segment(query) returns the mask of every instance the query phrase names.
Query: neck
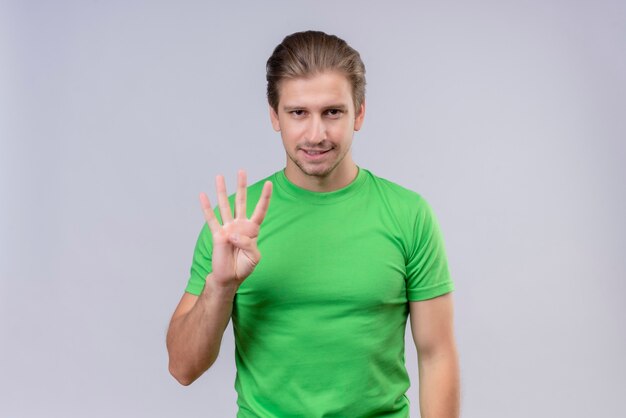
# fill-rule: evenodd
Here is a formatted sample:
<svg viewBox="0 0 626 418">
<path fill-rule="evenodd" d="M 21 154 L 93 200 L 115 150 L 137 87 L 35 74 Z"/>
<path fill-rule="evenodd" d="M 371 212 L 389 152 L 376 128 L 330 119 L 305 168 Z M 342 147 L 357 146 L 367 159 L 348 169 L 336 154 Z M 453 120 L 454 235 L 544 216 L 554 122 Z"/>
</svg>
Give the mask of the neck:
<svg viewBox="0 0 626 418">
<path fill-rule="evenodd" d="M 358 173 L 358 166 L 351 160 L 344 161 L 331 172 L 324 176 L 320 176 L 308 175 L 304 173 L 294 164 L 287 164 L 285 171 L 286 178 L 297 186 L 304 189 L 316 192 L 331 192 L 345 187 L 354 181 Z"/>
</svg>

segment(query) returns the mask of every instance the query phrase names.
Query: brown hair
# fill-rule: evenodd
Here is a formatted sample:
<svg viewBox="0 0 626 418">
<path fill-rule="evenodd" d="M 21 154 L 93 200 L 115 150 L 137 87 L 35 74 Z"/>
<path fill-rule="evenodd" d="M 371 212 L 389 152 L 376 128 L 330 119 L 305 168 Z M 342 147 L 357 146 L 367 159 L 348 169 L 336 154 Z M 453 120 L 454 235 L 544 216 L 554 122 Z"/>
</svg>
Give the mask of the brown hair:
<svg viewBox="0 0 626 418">
<path fill-rule="evenodd" d="M 266 65 L 267 93 L 268 102 L 274 110 L 278 111 L 280 81 L 286 78 L 295 78 L 306 77 L 326 71 L 338 71 L 344 74 L 350 82 L 352 89 L 352 96 L 357 112 L 365 97 L 365 67 L 358 52 L 337 36 L 318 31 L 306 31 L 290 34 L 275 48 Z"/>
</svg>

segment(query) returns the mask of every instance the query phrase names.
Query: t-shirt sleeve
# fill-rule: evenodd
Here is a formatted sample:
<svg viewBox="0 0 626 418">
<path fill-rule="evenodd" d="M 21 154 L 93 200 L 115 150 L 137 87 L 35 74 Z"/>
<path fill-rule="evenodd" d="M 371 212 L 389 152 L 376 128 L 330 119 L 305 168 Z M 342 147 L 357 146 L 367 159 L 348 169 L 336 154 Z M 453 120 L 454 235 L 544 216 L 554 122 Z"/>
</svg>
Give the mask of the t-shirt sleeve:
<svg viewBox="0 0 626 418">
<path fill-rule="evenodd" d="M 207 275 L 212 271 L 212 235 L 207 223 L 204 223 L 197 240 L 193 256 L 192 264 L 190 270 L 190 275 L 185 291 L 195 295 L 200 295 L 203 291 Z"/>
<path fill-rule="evenodd" d="M 407 300 L 412 301 L 417 301 L 429 299 L 454 291 L 454 285 L 450 274 L 442 235 L 436 218 L 430 206 L 424 199 L 420 198 L 415 219 L 412 247 L 407 262 Z"/>
</svg>

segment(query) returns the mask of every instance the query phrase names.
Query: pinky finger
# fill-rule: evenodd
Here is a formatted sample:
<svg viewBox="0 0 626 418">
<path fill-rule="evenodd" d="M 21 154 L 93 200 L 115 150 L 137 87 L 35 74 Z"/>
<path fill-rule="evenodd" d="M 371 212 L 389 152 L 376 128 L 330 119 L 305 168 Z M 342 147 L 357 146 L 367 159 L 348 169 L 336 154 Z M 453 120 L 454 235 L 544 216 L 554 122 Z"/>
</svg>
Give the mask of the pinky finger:
<svg viewBox="0 0 626 418">
<path fill-rule="evenodd" d="M 216 217 L 207 195 L 202 191 L 199 196 L 201 205 L 203 211 L 204 217 L 210 229 L 213 234 L 217 233 L 221 227 Z"/>
</svg>

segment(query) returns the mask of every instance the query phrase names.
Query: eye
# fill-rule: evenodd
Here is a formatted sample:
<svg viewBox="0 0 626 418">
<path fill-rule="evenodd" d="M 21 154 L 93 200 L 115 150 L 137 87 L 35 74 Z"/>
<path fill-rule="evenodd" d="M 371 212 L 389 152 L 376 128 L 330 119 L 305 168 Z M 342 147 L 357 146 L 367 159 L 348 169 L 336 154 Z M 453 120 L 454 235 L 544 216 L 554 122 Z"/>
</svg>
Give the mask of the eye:
<svg viewBox="0 0 626 418">
<path fill-rule="evenodd" d="M 326 114 L 330 117 L 335 119 L 340 117 L 343 113 L 343 111 L 339 109 L 328 109 L 326 112 Z"/>
<path fill-rule="evenodd" d="M 305 115 L 305 111 L 301 109 L 297 109 L 289 112 L 292 115 L 296 117 L 302 117 Z"/>
</svg>

